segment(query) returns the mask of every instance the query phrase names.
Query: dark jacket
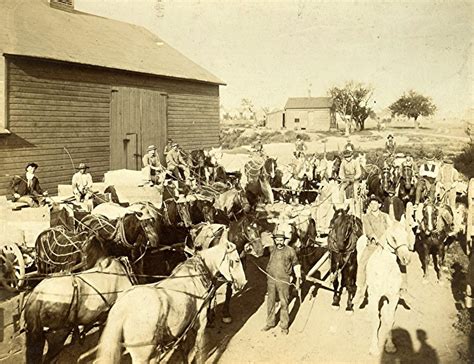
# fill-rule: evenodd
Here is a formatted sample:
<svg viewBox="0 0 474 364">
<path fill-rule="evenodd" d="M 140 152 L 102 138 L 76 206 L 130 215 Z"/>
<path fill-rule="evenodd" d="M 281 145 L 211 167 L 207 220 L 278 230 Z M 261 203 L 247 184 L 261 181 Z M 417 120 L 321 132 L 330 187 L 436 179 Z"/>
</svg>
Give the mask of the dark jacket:
<svg viewBox="0 0 474 364">
<path fill-rule="evenodd" d="M 380 210 L 388 214 L 389 214 L 389 209 L 391 204 L 393 204 L 394 216 L 397 221 L 400 221 L 401 217 L 405 212 L 405 208 L 403 203 L 401 199 L 397 196 L 393 196 L 395 197 L 386 197 L 383 202 L 383 204 Z"/>
<path fill-rule="evenodd" d="M 16 193 L 22 196 L 28 195 L 35 196 L 42 195 L 43 191 L 40 186 L 38 178 L 34 176 L 31 183 L 31 187 L 29 187 L 27 181 L 26 176 L 14 176 L 11 185 L 12 194 Z"/>
</svg>

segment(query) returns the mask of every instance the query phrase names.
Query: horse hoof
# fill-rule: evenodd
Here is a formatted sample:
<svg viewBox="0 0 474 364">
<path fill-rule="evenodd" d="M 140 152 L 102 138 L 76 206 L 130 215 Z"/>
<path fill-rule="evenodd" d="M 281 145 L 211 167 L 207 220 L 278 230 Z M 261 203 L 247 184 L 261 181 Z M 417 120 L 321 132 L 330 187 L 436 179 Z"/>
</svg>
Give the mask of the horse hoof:
<svg viewBox="0 0 474 364">
<path fill-rule="evenodd" d="M 338 311 L 340 308 L 341 307 L 337 305 L 333 305 L 331 306 L 334 311 Z"/>
<path fill-rule="evenodd" d="M 223 317 L 222 320 L 222 322 L 228 324 L 232 323 L 232 318 L 230 317 Z"/>
<path fill-rule="evenodd" d="M 349 316 L 351 316 L 355 313 L 354 312 L 351 308 L 351 310 L 347 310 L 346 308 L 345 314 Z"/>
</svg>

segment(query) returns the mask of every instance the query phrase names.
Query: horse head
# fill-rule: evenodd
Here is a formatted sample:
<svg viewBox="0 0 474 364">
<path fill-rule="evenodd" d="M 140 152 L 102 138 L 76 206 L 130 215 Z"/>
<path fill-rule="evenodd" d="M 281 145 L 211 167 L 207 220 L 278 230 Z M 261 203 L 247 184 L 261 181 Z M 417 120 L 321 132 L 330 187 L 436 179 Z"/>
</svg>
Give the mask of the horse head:
<svg viewBox="0 0 474 364">
<path fill-rule="evenodd" d="M 229 282 L 232 283 L 233 288 L 235 291 L 239 291 L 244 287 L 247 282 L 240 257 L 236 245 L 228 240 L 228 229 L 225 229 L 222 234 L 218 245 L 203 251 L 199 253 L 204 259 L 209 269 L 209 260 L 213 259 L 213 264 L 215 264 L 218 272 Z M 216 272 L 211 272 L 212 273 L 218 273 Z"/>
<path fill-rule="evenodd" d="M 411 189 L 413 183 L 413 179 L 414 175 L 412 167 L 407 165 L 403 165 L 401 171 L 400 180 L 403 184 L 406 190 Z"/>
<path fill-rule="evenodd" d="M 392 175 L 389 168 L 384 168 L 382 171 L 380 178 L 380 180 L 381 186 L 384 192 L 386 192 L 391 189 L 390 188 L 392 184 Z"/>
<path fill-rule="evenodd" d="M 335 156 L 332 164 L 332 168 L 330 174 L 330 178 L 337 180 L 339 177 L 339 172 L 342 161 L 341 157 L 337 156 Z"/>
<path fill-rule="evenodd" d="M 270 176 L 271 179 L 274 179 L 276 176 L 277 167 L 277 163 L 275 158 L 267 158 L 265 162 L 264 163 L 264 170 L 266 174 Z"/>
<path fill-rule="evenodd" d="M 348 213 L 350 207 L 335 209 L 334 215 L 331 220 L 329 227 L 328 242 L 331 249 L 340 252 L 347 252 L 354 248 L 358 238 L 359 238 L 362 233 L 360 220 L 356 220 L 356 217 Z"/>
<path fill-rule="evenodd" d="M 430 199 L 424 203 L 422 210 L 422 215 L 421 228 L 423 232 L 427 235 L 429 235 L 434 232 L 437 226 L 438 211 L 436 207 L 432 201 Z"/>
<path fill-rule="evenodd" d="M 386 244 L 382 247 L 387 248 L 399 258 L 400 262 L 404 265 L 408 265 L 411 259 L 410 251 L 414 251 L 415 237 L 413 231 L 409 228 L 405 227 L 402 223 L 398 222 L 394 222 L 393 225 L 388 228 L 382 240 L 382 244 Z"/>
</svg>

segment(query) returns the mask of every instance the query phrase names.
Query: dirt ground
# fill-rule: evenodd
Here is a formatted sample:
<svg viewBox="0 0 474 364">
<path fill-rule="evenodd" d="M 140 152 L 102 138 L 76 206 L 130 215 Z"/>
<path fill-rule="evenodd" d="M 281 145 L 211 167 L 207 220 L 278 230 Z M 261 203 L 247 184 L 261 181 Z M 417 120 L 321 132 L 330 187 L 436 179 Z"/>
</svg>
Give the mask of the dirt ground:
<svg viewBox="0 0 474 364">
<path fill-rule="evenodd" d="M 365 309 L 358 310 L 352 315 L 345 314 L 343 305 L 338 312 L 331 308 L 332 292 L 322 288 L 316 289 L 310 297 L 308 293 L 309 283 L 305 284 L 302 304 L 295 298 L 291 306 L 291 323 L 289 335 L 284 337 L 277 328 L 267 332 L 260 331 L 265 324 L 266 310 L 265 299 L 266 277 L 256 268 L 256 264 L 265 269 L 267 258 L 248 258 L 246 271 L 249 282 L 244 291 L 233 297 L 231 310 L 234 320 L 230 325 L 221 323 L 221 304 L 217 305 L 217 317 L 213 327 L 207 330 L 208 363 L 396 363 L 460 363 L 459 349 L 467 346 L 467 339 L 452 327 L 456 319 L 459 287 L 455 287 L 449 278 L 451 273 L 446 272 L 441 282 L 436 282 L 432 265 L 428 282 L 423 284 L 421 264 L 414 252 L 413 258 L 408 268 L 410 310 L 398 305 L 393 333 L 395 345 L 399 348 L 396 354 L 384 354 L 379 357 L 373 357 L 368 354 L 372 318 Z M 99 333 L 93 333 L 87 337 L 84 344 L 66 348 L 60 358 L 59 363 L 76 363 L 79 356 L 97 343 Z M 266 152 L 285 163 L 292 151 L 293 145 L 265 145 Z M 385 137 L 373 142 L 357 136 L 350 139 L 356 146 L 376 148 L 383 145 Z M 246 155 L 226 154 L 224 162 L 229 167 L 243 163 Z M 344 145 L 346 138 L 332 137 L 327 140 L 327 150 L 336 150 Z M 309 151 L 324 151 L 322 142 L 314 141 L 309 144 Z M 467 141 L 461 136 L 446 140 L 447 145 Z M 396 139 L 399 144 L 408 143 L 409 137 L 401 135 Z M 218 290 L 218 304 L 224 299 L 224 287 Z M 460 249 L 456 242 L 450 249 Z M 345 293 L 341 302 L 345 304 Z M 90 357 L 84 363 L 92 362 Z"/>
</svg>

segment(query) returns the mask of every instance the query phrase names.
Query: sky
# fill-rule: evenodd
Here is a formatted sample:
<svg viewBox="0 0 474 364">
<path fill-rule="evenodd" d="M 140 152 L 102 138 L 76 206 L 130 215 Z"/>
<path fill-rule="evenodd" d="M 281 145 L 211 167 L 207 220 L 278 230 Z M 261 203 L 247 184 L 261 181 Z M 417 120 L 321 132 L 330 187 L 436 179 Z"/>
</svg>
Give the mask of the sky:
<svg viewBox="0 0 474 364">
<path fill-rule="evenodd" d="M 406 91 L 413 89 L 433 99 L 441 116 L 461 116 L 469 109 L 474 107 L 473 45 L 474 33 L 474 2 L 449 1 L 331 1 L 281 1 L 137 0 L 75 0 L 75 9 L 144 26 L 182 53 L 226 82 L 226 86 L 221 87 L 221 105 L 228 109 L 239 107 L 242 98 L 250 98 L 257 107 L 282 108 L 289 97 L 313 96 L 326 96 L 330 87 L 341 86 L 347 81 L 363 82 L 374 88 L 373 106 L 376 111 L 386 108 Z"/>
</svg>

